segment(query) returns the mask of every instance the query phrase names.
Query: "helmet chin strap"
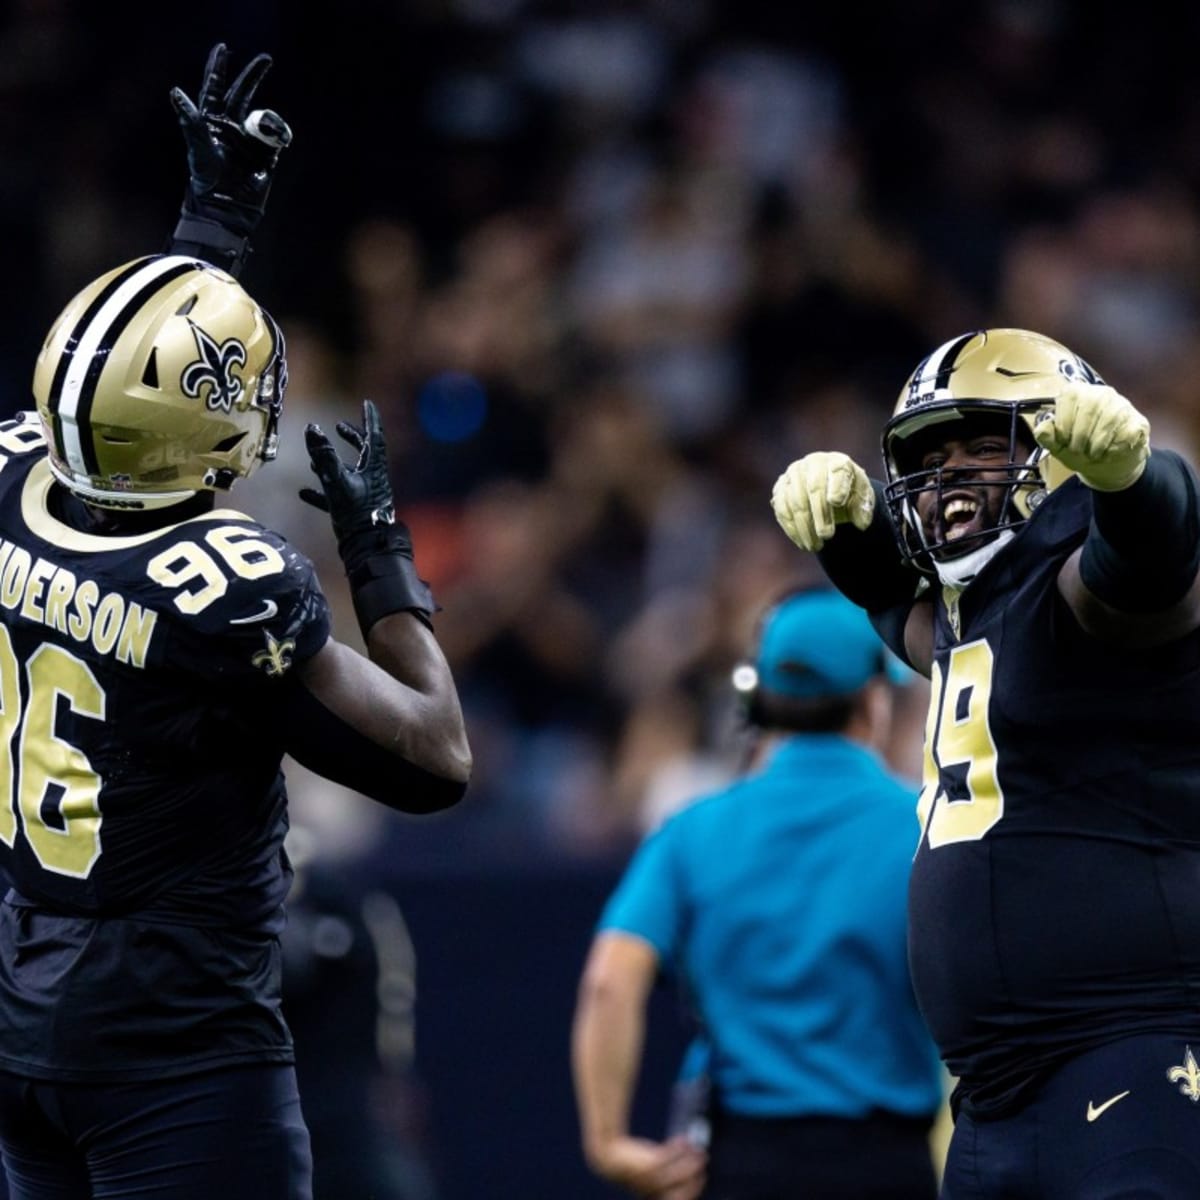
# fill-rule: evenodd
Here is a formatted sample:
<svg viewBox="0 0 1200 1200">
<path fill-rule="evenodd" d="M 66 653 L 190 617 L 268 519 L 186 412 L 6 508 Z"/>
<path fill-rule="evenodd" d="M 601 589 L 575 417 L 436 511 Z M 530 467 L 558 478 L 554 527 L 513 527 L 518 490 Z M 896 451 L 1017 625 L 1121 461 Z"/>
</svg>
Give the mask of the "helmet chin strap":
<svg viewBox="0 0 1200 1200">
<path fill-rule="evenodd" d="M 994 539 L 959 557 L 944 561 L 934 559 L 934 565 L 942 585 L 959 588 L 966 586 L 993 557 L 1016 536 L 1013 529 L 1005 529 L 1000 531 Z"/>
</svg>

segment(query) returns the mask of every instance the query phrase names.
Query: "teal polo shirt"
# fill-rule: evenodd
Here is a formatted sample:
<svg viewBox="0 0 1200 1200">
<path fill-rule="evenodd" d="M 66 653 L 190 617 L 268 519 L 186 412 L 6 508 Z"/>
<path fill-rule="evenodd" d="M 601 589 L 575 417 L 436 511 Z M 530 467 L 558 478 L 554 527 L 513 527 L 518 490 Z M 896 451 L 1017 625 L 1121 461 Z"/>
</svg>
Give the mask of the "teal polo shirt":
<svg viewBox="0 0 1200 1200">
<path fill-rule="evenodd" d="M 862 1118 L 875 1109 L 911 1117 L 933 1114 L 942 1100 L 943 1072 L 913 996 L 905 952 L 907 883 L 919 832 L 913 791 L 888 772 L 877 755 L 840 735 L 802 735 L 783 740 L 760 772 L 676 812 L 642 843 L 602 913 L 598 930 L 623 932 L 645 939 L 683 986 L 701 1023 L 713 1091 L 721 1108 L 745 1116 Z"/>
</svg>

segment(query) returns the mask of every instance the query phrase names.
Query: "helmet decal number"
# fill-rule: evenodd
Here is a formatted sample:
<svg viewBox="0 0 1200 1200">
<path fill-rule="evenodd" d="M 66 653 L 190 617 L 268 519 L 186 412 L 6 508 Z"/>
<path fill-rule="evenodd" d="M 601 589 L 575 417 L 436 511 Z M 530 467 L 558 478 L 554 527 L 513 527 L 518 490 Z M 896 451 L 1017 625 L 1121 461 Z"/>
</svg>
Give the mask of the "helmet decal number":
<svg viewBox="0 0 1200 1200">
<path fill-rule="evenodd" d="M 234 367 L 244 367 L 247 361 L 246 346 L 236 338 L 230 338 L 219 344 L 205 331 L 194 322 L 190 322 L 200 358 L 186 367 L 181 375 L 180 386 L 184 396 L 197 399 L 206 389 L 205 402 L 207 409 L 229 413 L 241 398 L 244 390 L 243 382 L 234 372 Z"/>
</svg>

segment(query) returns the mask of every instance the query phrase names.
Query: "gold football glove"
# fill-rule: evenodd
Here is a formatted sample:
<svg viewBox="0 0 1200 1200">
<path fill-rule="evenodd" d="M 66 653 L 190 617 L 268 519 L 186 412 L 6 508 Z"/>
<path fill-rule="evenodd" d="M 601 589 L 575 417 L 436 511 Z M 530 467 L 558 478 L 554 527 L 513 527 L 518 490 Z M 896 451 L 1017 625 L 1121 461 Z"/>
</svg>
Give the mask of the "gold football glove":
<svg viewBox="0 0 1200 1200">
<path fill-rule="evenodd" d="M 849 522 L 862 531 L 870 525 L 874 512 L 875 492 L 866 474 L 849 456 L 839 452 L 813 452 L 792 463 L 776 482 L 772 495 L 772 505 L 776 519 L 790 539 L 803 550 L 818 552 L 833 535 L 838 524 Z"/>
<path fill-rule="evenodd" d="M 1141 476 L 1149 455 L 1149 421 L 1128 400 L 1106 385 L 1075 383 L 1058 396 L 1052 409 L 1042 413 L 1035 424 L 1034 436 L 1038 444 L 1066 467 L 1076 472 L 1084 483 L 1098 491 L 1112 492 L 1128 488 Z"/>
</svg>

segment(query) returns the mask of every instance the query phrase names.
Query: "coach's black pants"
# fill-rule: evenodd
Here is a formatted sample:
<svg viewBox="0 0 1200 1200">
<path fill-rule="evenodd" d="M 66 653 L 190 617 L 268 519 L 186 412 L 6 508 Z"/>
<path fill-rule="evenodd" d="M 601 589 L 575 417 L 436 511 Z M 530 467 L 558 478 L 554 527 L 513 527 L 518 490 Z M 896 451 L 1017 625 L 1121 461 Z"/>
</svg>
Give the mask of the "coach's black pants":
<svg viewBox="0 0 1200 1200">
<path fill-rule="evenodd" d="M 708 1182 L 701 1200 L 935 1200 L 937 1184 L 929 1143 L 930 1120 L 905 1118 L 882 1114 L 859 1120 L 816 1118 L 754 1118 L 718 1112 L 712 1120 Z"/>
</svg>

